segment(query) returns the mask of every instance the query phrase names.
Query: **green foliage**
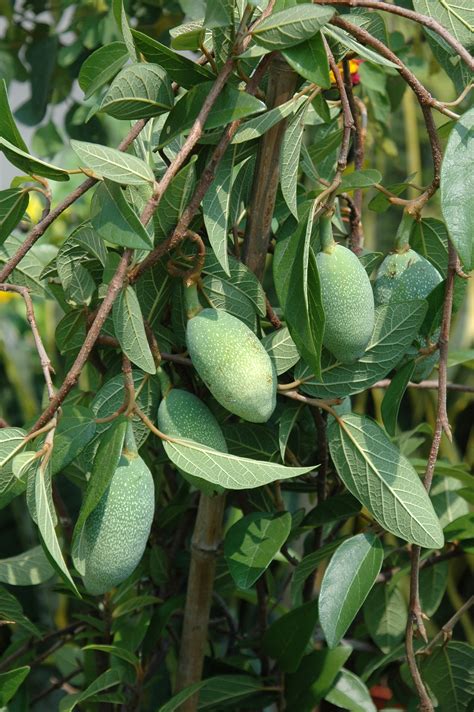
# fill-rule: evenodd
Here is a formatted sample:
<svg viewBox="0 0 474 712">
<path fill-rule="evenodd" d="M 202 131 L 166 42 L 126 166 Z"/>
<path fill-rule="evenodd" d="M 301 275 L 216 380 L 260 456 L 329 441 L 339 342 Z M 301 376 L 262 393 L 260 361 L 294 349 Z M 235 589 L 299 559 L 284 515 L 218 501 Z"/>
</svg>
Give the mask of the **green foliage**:
<svg viewBox="0 0 474 712">
<path fill-rule="evenodd" d="M 1 2 L 3 35 L 0 54 L 0 708 L 10 710 L 138 709 L 142 712 L 341 709 L 374 712 L 382 690 L 391 708 L 414 709 L 419 704 L 404 650 L 407 627 L 414 626 L 415 661 L 434 709 L 468 712 L 473 694 L 470 574 L 474 549 L 472 397 L 472 285 L 460 275 L 473 267 L 471 66 L 465 52 L 473 49 L 468 0 L 385 4 L 379 11 L 291 0 L 263 3 L 228 0 L 108 0 L 92 3 L 34 1 L 21 10 Z M 403 18 L 407 5 L 432 17 L 431 27 Z M 420 617 L 413 597 L 418 552 Z M 429 648 L 415 627 L 423 619 Z M 341 90 L 332 58 L 338 63 L 346 91 Z"/>
</svg>

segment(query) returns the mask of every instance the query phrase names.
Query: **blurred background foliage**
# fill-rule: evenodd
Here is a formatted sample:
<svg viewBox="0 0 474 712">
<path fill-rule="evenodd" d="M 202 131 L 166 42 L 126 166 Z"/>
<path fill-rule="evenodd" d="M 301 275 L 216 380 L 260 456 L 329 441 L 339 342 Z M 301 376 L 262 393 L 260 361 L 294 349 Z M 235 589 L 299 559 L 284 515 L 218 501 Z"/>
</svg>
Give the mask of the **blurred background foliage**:
<svg viewBox="0 0 474 712">
<path fill-rule="evenodd" d="M 34 0 L 30 2 L 0 1 L 0 77 L 6 78 L 17 121 L 35 155 L 65 166 L 73 160 L 68 144 L 70 138 L 116 145 L 122 137 L 123 123 L 101 113 L 82 125 L 93 99 L 85 103 L 76 78 L 83 61 L 100 45 L 120 39 L 108 0 L 75 3 L 67 0 Z M 406 183 L 407 179 L 420 186 L 431 181 L 431 156 L 417 101 L 395 71 L 391 77 L 360 65 L 360 82 L 354 90 L 367 106 L 368 118 L 366 164 L 381 171 L 386 186 Z M 42 375 L 21 299 L 13 294 L 0 294 L 0 419 L 13 426 L 31 422 L 44 399 Z M 420 27 L 388 14 L 386 21 L 393 48 L 438 100 L 449 101 L 456 97 L 459 91 L 437 62 Z M 204 10 L 201 0 L 133 0 L 124 3 L 132 25 L 166 44 L 170 43 L 169 29 L 188 19 L 202 17 Z M 448 392 L 449 419 L 453 426 L 453 443 L 443 438 L 440 455 L 444 459 L 471 469 L 474 463 L 474 402 L 471 393 Z M 408 389 L 402 403 L 400 423 L 410 435 L 406 443 L 421 459 L 427 456 L 436 413 L 436 390 Z M 366 248 L 385 252 L 391 247 L 400 216 L 400 208 L 389 208 L 385 201 L 372 202 L 377 194 L 373 189 L 364 195 L 363 221 Z M 474 283 L 470 279 L 467 299 L 455 317 L 450 347 L 452 362 L 448 380 L 458 383 L 474 385 L 474 360 L 456 366 L 456 352 L 472 348 L 474 332 Z M 36 539 L 23 502 L 15 500 L 0 512 L 0 557 L 10 556 L 37 544 Z M 53 585 L 15 590 L 28 616 L 47 625 L 66 626 L 65 596 L 54 593 Z M 61 315 L 56 302 L 36 300 L 36 313 L 47 351 L 52 356 L 59 383 L 67 368 L 54 343 L 55 327 Z M 471 556 L 450 562 L 450 576 L 446 599 L 435 618 L 443 623 L 468 595 L 469 575 L 465 577 Z M 55 221 L 41 241 L 47 262 L 47 244 L 59 244 L 88 215 L 88 195 Z M 440 478 L 432 493 L 441 511 L 452 506 L 458 517 L 467 510 L 467 502 L 454 494 L 463 483 L 451 477 Z M 379 419 L 383 390 L 373 389 L 354 397 L 353 411 L 371 414 Z M 31 193 L 26 220 L 19 226 L 25 233 L 40 218 L 43 206 L 37 194 Z M 64 675 L 73 666 L 72 649 L 65 645 L 54 663 Z M 73 176 L 71 182 L 54 184 L 54 203 L 58 203 L 82 178 Z M 79 491 L 65 483 L 63 493 L 72 512 L 78 511 Z M 8 188 L 13 174 L 2 155 L 0 162 L 0 188 Z M 430 201 L 426 216 L 440 217 L 439 196 Z M 52 710 L 53 696 L 35 706 L 35 710 Z M 446 116 L 434 114 L 443 139 Z M 463 619 L 464 633 L 471 641 L 474 634 L 467 619 Z M 0 651 L 6 641 L 7 629 L 0 627 Z M 37 668 L 33 674 L 45 678 L 45 671 Z M 17 97 L 26 93 L 27 99 L 19 103 Z M 405 186 L 405 196 L 414 189 Z"/>
</svg>

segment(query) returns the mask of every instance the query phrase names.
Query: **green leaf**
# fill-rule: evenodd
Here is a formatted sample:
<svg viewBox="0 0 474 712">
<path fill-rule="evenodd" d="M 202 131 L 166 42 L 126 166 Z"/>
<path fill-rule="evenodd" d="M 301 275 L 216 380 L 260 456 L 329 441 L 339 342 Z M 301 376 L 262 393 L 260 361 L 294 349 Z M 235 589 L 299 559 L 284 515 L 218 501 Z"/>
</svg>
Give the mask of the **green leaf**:
<svg viewBox="0 0 474 712">
<path fill-rule="evenodd" d="M 213 85 L 213 82 L 205 82 L 195 86 L 187 92 L 177 101 L 166 120 L 160 135 L 160 145 L 164 146 L 177 136 L 184 134 L 192 127 Z M 208 118 L 205 123 L 205 129 L 220 128 L 234 120 L 264 111 L 267 107 L 263 102 L 247 93 L 226 85 L 219 95 Z"/>
<path fill-rule="evenodd" d="M 381 413 L 384 425 L 389 435 L 393 436 L 395 435 L 399 409 L 402 399 L 415 368 L 415 361 L 411 360 L 402 366 L 392 378 L 391 382 L 384 396 L 381 407 Z"/>
<path fill-rule="evenodd" d="M 79 452 L 81 452 L 94 435 L 96 430 L 93 412 L 87 408 L 80 406 L 65 406 L 62 411 L 58 426 L 56 429 L 53 444 L 53 451 L 51 459 L 51 467 L 53 475 L 62 470 L 75 459 Z"/>
<path fill-rule="evenodd" d="M 102 239 L 109 243 L 135 249 L 152 250 L 153 244 L 147 231 L 141 222 L 138 216 L 127 201 L 121 188 L 116 182 L 104 179 L 93 195 L 91 207 L 91 220 L 93 228 Z"/>
<path fill-rule="evenodd" d="M 308 102 L 304 102 L 288 123 L 286 128 L 281 147 L 280 154 L 280 183 L 283 196 L 291 213 L 298 219 L 297 192 L 297 185 L 299 161 L 304 129 L 306 113 L 308 106 Z"/>
<path fill-rule="evenodd" d="M 69 572 L 62 553 L 55 529 L 56 523 L 56 514 L 53 508 L 51 489 L 51 469 L 49 465 L 44 466 L 41 463 L 36 469 L 34 476 L 34 498 L 36 513 L 36 521 L 44 546 L 52 561 L 51 562 L 61 576 L 71 587 L 74 592 L 79 596 L 76 586 Z"/>
<path fill-rule="evenodd" d="M 361 506 L 358 500 L 349 493 L 345 493 L 338 495 L 333 495 L 327 499 L 321 502 L 307 514 L 301 525 L 306 528 L 320 527 L 327 524 L 347 519 L 354 516 L 360 512 Z"/>
<path fill-rule="evenodd" d="M 208 190 L 202 201 L 203 217 L 209 240 L 214 253 L 224 272 L 230 276 L 228 253 L 227 236 L 229 228 L 229 215 L 231 191 L 231 182 L 236 152 L 236 147 L 231 146 L 226 151 L 215 172 L 212 190 Z"/>
<path fill-rule="evenodd" d="M 304 657 L 297 671 L 287 675 L 285 680 L 287 708 L 288 712 L 311 712 L 315 706 L 331 689 L 338 673 L 352 652 L 352 648 L 341 646 L 333 650 L 326 649 L 314 651 Z"/>
<path fill-rule="evenodd" d="M 129 286 L 121 291 L 113 305 L 113 318 L 115 333 L 123 351 L 134 364 L 146 372 L 152 374 L 156 374 L 156 365 L 148 343 L 139 302 L 133 288 Z"/>
<path fill-rule="evenodd" d="M 80 264 L 76 264 L 74 269 L 71 274 L 70 280 L 65 290 L 65 294 L 66 300 L 71 306 L 76 307 L 81 305 L 85 306 L 89 306 L 96 290 L 96 285 L 91 275 L 85 267 Z"/>
<path fill-rule="evenodd" d="M 419 589 L 421 610 L 429 617 L 433 616 L 438 609 L 445 593 L 449 577 L 449 565 L 448 561 L 441 561 L 432 566 L 426 566 L 421 569 L 419 576 Z"/>
<path fill-rule="evenodd" d="M 95 650 L 106 653 L 114 657 L 118 658 L 127 662 L 136 668 L 139 666 L 139 660 L 135 654 L 126 648 L 118 645 L 94 644 L 90 644 L 81 649 L 85 651 L 90 650 Z"/>
<path fill-rule="evenodd" d="M 29 193 L 18 189 L 9 189 L 0 192 L 0 245 L 3 243 L 22 218 L 28 206 L 29 200 Z"/>
<path fill-rule="evenodd" d="M 381 427 L 373 420 L 365 416 L 351 414 L 329 424 L 328 433 L 331 456 L 337 471 L 347 488 L 372 514 L 378 523 L 388 531 L 409 542 L 428 548 L 439 548 L 443 546 L 444 540 L 442 531 L 430 499 L 419 477 L 410 463 L 390 441 Z"/>
<path fill-rule="evenodd" d="M 265 632 L 262 642 L 262 648 L 265 653 L 277 662 L 282 671 L 288 673 L 296 672 L 311 637 L 318 618 L 318 607 L 316 599 L 291 610 L 273 622 Z"/>
<path fill-rule="evenodd" d="M 132 30 L 132 34 L 137 48 L 143 55 L 148 62 L 158 64 L 166 71 L 169 76 L 181 86 L 187 89 L 191 88 L 198 83 L 213 80 L 214 76 L 208 68 L 202 66 L 180 54 L 173 51 L 168 47 L 139 31 Z"/>
<path fill-rule="evenodd" d="M 364 604 L 364 619 L 370 635 L 379 648 L 386 654 L 393 649 L 403 638 L 405 632 L 407 617 L 407 606 L 401 591 L 395 586 L 383 583 L 375 586 L 369 594 Z"/>
<path fill-rule="evenodd" d="M 23 140 L 17 127 L 9 105 L 7 87 L 5 80 L 3 77 L 0 81 L 0 138 L 6 139 L 8 142 L 22 151 L 28 154 L 28 148 L 26 144 Z"/>
<path fill-rule="evenodd" d="M 225 453 L 218 452 L 193 441 L 173 439 L 163 443 L 166 453 L 172 462 L 179 468 L 190 474 L 229 489 L 248 489 L 261 486 L 280 479 L 287 479 L 311 472 L 315 467 L 287 467 L 277 464 L 238 457 Z"/>
<path fill-rule="evenodd" d="M 166 73 L 159 65 L 149 64 L 140 64 L 125 67 L 114 80 L 102 101 L 99 110 L 119 119 L 127 119 L 131 120 L 154 117 L 171 110 L 174 102 L 174 97 L 171 87 L 171 83 Z"/>
<path fill-rule="evenodd" d="M 244 700 L 247 697 L 265 689 L 260 678 L 243 675 L 223 675 L 206 679 L 205 683 L 200 692 L 198 707 L 199 712 L 206 710 L 211 710 L 222 709 L 232 702 L 237 703 Z"/>
<path fill-rule="evenodd" d="M 152 169 L 142 160 L 134 156 L 109 147 L 82 141 L 71 140 L 71 146 L 77 155 L 82 164 L 89 168 L 102 177 L 118 183 L 129 185 L 137 185 L 146 182 L 154 183 L 154 175 Z"/>
<path fill-rule="evenodd" d="M 74 564 L 79 573 L 84 574 L 81 546 L 81 538 L 86 520 L 98 504 L 110 483 L 113 475 L 118 466 L 122 453 L 123 445 L 128 423 L 126 418 L 117 418 L 102 436 L 92 465 L 91 474 L 86 492 L 74 530 L 72 546 Z"/>
<path fill-rule="evenodd" d="M 253 424 L 246 422 L 238 423 L 224 423 L 222 427 L 223 433 L 228 446 L 229 452 L 234 455 L 260 460 L 271 461 L 275 461 L 278 450 L 278 442 L 274 430 L 267 425 Z"/>
<path fill-rule="evenodd" d="M 474 48 L 472 17 L 472 5 L 470 0 L 439 0 L 435 3 L 430 0 L 413 0 L 414 9 L 418 12 L 431 17 L 445 28 L 462 44 L 469 49 Z"/>
<path fill-rule="evenodd" d="M 448 256 L 448 234 L 445 223 L 435 218 L 427 217 L 415 222 L 415 223 L 410 235 L 410 246 L 417 252 L 431 262 L 441 275 L 445 275 L 447 270 Z"/>
<path fill-rule="evenodd" d="M 303 407 L 301 403 L 289 403 L 282 412 L 279 421 L 279 438 L 280 454 L 283 461 L 285 460 L 286 449 L 289 437 L 294 426 L 300 414 Z"/>
<path fill-rule="evenodd" d="M 292 595 L 292 601 L 295 603 L 299 601 L 302 593 L 304 584 L 306 580 L 321 563 L 331 556 L 347 537 L 341 537 L 326 544 L 319 549 L 304 557 L 295 568 L 291 587 Z"/>
<path fill-rule="evenodd" d="M 300 357 L 294 342 L 287 327 L 281 327 L 281 328 L 263 337 L 261 343 L 267 351 L 275 367 L 278 376 L 286 372 L 296 364 Z"/>
<path fill-rule="evenodd" d="M 437 699 L 436 710 L 440 712 L 467 712 L 470 703 L 474 697 L 474 648 L 467 642 L 450 642 L 445 646 L 439 646 L 428 656 L 424 656 L 421 663 L 421 676 Z"/>
<path fill-rule="evenodd" d="M 59 712 L 71 712 L 75 709 L 77 705 L 89 699 L 102 691 L 117 685 L 122 681 L 124 671 L 120 668 L 113 668 L 99 675 L 86 689 L 81 692 L 68 695 L 62 698 L 59 704 Z"/>
<path fill-rule="evenodd" d="M 206 5 L 206 12 L 203 24 L 206 28 L 226 27 L 234 24 L 234 0 L 207 0 Z"/>
<path fill-rule="evenodd" d="M 38 159 L 34 157 L 27 152 L 19 148 L 4 138 L 0 138 L 0 149 L 10 163 L 29 175 L 35 174 L 51 180 L 62 181 L 69 181 L 69 174 L 63 169 Z"/>
<path fill-rule="evenodd" d="M 128 53 L 125 43 L 117 41 L 100 47 L 91 54 L 84 62 L 81 67 L 78 78 L 79 84 L 85 95 L 83 99 L 87 100 L 99 89 L 117 74 L 128 59 Z"/>
<path fill-rule="evenodd" d="M 13 471 L 11 459 L 7 460 L 16 451 L 20 452 L 27 432 L 19 428 L 2 428 L 0 431 L 0 507 L 6 506 L 10 500 L 22 492 L 25 488 L 24 483 L 18 480 Z"/>
<path fill-rule="evenodd" d="M 291 529 L 291 515 L 287 513 L 271 514 L 255 512 L 237 521 L 227 532 L 224 543 L 224 554 L 231 574 L 237 586 L 244 589 L 251 587 L 266 570 L 288 537 Z"/>
<path fill-rule="evenodd" d="M 376 308 L 374 330 L 365 354 L 355 364 L 345 365 L 338 362 L 323 349 L 321 379 L 311 378 L 309 369 L 303 365 L 295 370 L 295 379 L 306 379 L 300 390 L 316 398 L 328 398 L 343 397 L 363 391 L 388 374 L 397 364 L 405 354 L 418 332 L 426 312 L 427 305 L 423 300 L 384 305 Z"/>
<path fill-rule="evenodd" d="M 78 351 L 81 347 L 84 341 L 86 334 L 86 318 L 83 309 L 77 309 L 69 312 L 63 317 L 56 328 L 56 345 L 61 353 L 65 353 L 69 351 Z"/>
<path fill-rule="evenodd" d="M 466 539 L 474 539 L 474 512 L 470 512 L 457 518 L 448 524 L 444 529 L 444 533 L 446 541 L 453 541 L 458 540 L 462 541 Z"/>
<path fill-rule="evenodd" d="M 254 118 L 247 121 L 240 126 L 233 139 L 231 144 L 239 144 L 244 142 L 253 140 L 260 137 L 283 119 L 295 113 L 301 105 L 306 102 L 306 97 L 301 97 L 297 100 L 291 99 L 284 103 Z"/>
<path fill-rule="evenodd" d="M 334 554 L 324 575 L 319 596 L 319 610 L 320 622 L 327 642 L 330 649 L 336 647 L 350 626 L 375 582 L 381 568 L 383 560 L 383 547 L 380 541 L 374 534 L 367 532 L 355 536 L 343 542 Z"/>
<path fill-rule="evenodd" d="M 382 176 L 380 172 L 374 169 L 364 169 L 360 170 L 357 170 L 343 176 L 338 192 L 339 193 L 351 191 L 357 189 L 367 188 L 376 183 L 380 183 L 382 180 Z"/>
<path fill-rule="evenodd" d="M 391 61 L 386 59 L 373 50 L 356 41 L 352 36 L 340 28 L 333 26 L 329 27 L 327 25 L 324 29 L 324 34 L 329 38 L 336 41 L 346 48 L 346 52 L 338 53 L 341 59 L 348 51 L 353 52 L 359 57 L 375 64 L 381 65 L 386 67 L 397 68 L 397 65 Z"/>
<path fill-rule="evenodd" d="M 288 63 L 299 75 L 325 89 L 329 89 L 331 86 L 328 58 L 325 49 L 321 33 L 317 32 L 314 36 L 305 41 L 290 48 L 285 49 L 282 53 Z"/>
<path fill-rule="evenodd" d="M 198 682 L 188 686 L 175 695 L 163 705 L 159 708 L 158 712 L 177 712 L 185 701 L 194 696 L 207 682 L 207 680 L 202 680 Z"/>
<path fill-rule="evenodd" d="M 5 706 L 14 696 L 29 673 L 31 668 L 28 665 L 23 667 L 17 668 L 0 674 L 0 705 Z"/>
<path fill-rule="evenodd" d="M 304 241 L 300 239 L 297 231 L 291 240 L 298 240 L 290 278 L 291 288 L 288 293 L 284 308 L 288 328 L 299 352 L 317 376 L 321 375 L 321 353 L 325 319 L 321 301 L 321 295 L 320 284 L 316 259 L 311 247 L 311 239 L 313 224 L 313 211 L 311 208 L 308 219 Z"/>
<path fill-rule="evenodd" d="M 18 600 L 8 591 L 4 587 L 0 586 L 0 621 L 10 624 L 15 624 L 37 638 L 41 638 L 41 633 L 37 627 L 24 615 L 22 607 Z"/>
<path fill-rule="evenodd" d="M 159 262 L 152 268 L 147 270 L 136 284 L 136 291 L 143 316 L 152 329 L 156 329 L 167 306 L 171 293 L 171 278 L 163 262 Z M 161 348 L 166 349 L 158 339 Z"/>
<path fill-rule="evenodd" d="M 291 47 L 311 38 L 329 21 L 333 14 L 333 9 L 315 6 L 308 3 L 304 3 L 273 14 L 258 24 L 252 33 L 256 43 L 272 51 Z"/>
<path fill-rule="evenodd" d="M 46 556 L 41 546 L 37 546 L 18 555 L 0 560 L 0 581 L 11 585 L 26 586 L 37 585 L 51 578 L 55 573 Z"/>
<path fill-rule="evenodd" d="M 122 36 L 132 62 L 137 61 L 137 51 L 136 51 L 132 34 L 125 11 L 123 3 L 123 0 L 112 0 L 112 10 L 119 31 Z"/>
<path fill-rule="evenodd" d="M 377 709 L 372 700 L 370 692 L 364 682 L 352 672 L 343 668 L 338 676 L 334 686 L 326 696 L 325 700 L 335 706 L 351 712 L 376 712 Z"/>
<path fill-rule="evenodd" d="M 474 149 L 474 108 L 471 108 L 457 121 L 450 134 L 441 169 L 441 205 L 444 218 L 453 244 L 466 269 L 470 270 L 474 268 L 474 213 L 471 200 L 474 190 L 474 176 L 471 170 L 471 159 Z"/>
<path fill-rule="evenodd" d="M 145 607 L 155 605 L 158 603 L 163 603 L 161 599 L 155 596 L 145 595 L 141 594 L 128 599 L 116 606 L 113 611 L 112 617 L 116 619 L 132 612 L 140 610 Z"/>
<path fill-rule="evenodd" d="M 170 231 L 176 226 L 194 191 L 196 179 L 195 170 L 195 160 L 191 159 L 176 175 L 173 179 L 163 195 L 160 203 L 159 210 L 155 212 L 154 218 L 155 234 L 155 242 L 166 239 L 169 235 Z"/>
</svg>

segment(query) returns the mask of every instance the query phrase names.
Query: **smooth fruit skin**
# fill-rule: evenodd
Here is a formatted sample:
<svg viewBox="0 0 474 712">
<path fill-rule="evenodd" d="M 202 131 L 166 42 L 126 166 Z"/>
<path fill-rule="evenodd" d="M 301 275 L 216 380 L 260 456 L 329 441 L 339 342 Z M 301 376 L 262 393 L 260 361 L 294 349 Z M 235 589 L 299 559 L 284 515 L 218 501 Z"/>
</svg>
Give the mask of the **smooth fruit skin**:
<svg viewBox="0 0 474 712">
<path fill-rule="evenodd" d="M 135 570 L 143 555 L 150 532 L 153 519 L 155 502 L 153 478 L 144 461 L 138 456 L 133 459 L 123 457 L 107 489 L 96 508 L 87 519 L 84 529 L 85 573 L 83 577 L 84 585 L 88 592 L 95 595 L 103 594 L 122 582 Z"/>
<path fill-rule="evenodd" d="M 227 445 L 220 427 L 214 416 L 204 403 L 195 395 L 187 391 L 173 388 L 161 402 L 158 411 L 158 427 L 164 433 L 172 437 L 180 437 L 192 440 L 222 452 L 227 452 Z"/>
<path fill-rule="evenodd" d="M 267 421 L 273 412 L 276 402 L 277 377 L 269 355 L 253 332 L 240 320 L 222 310 L 204 309 L 187 323 L 186 339 L 187 345 L 194 367 L 217 401 L 228 410 L 246 420 L 258 423 Z"/>
<path fill-rule="evenodd" d="M 322 344 L 342 363 L 352 363 L 363 355 L 371 337 L 374 326 L 374 299 L 370 281 L 364 268 L 354 253 L 343 246 L 334 244 L 334 246 L 318 253 L 316 258 L 321 286 L 321 298 L 326 320 Z"/>
<path fill-rule="evenodd" d="M 418 299 L 423 299 L 442 281 L 442 277 L 436 268 L 427 260 L 410 248 L 407 252 L 389 254 L 383 261 L 378 271 L 374 286 L 375 304 L 385 304 L 391 301 L 408 301 Z"/>
</svg>

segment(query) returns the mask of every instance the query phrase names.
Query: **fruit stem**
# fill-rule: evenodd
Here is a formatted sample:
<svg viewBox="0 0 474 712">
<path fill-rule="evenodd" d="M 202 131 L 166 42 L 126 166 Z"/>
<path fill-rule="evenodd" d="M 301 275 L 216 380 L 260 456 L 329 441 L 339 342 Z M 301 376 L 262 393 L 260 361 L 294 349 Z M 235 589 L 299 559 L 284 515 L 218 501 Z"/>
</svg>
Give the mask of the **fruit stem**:
<svg viewBox="0 0 474 712">
<path fill-rule="evenodd" d="M 126 431 L 125 436 L 123 448 L 123 455 L 129 459 L 135 459 L 138 455 L 138 451 L 131 421 L 129 420 Z"/>
<path fill-rule="evenodd" d="M 157 374 L 160 385 L 162 397 L 166 398 L 169 393 L 173 387 L 173 386 L 169 377 L 165 370 L 161 366 L 157 370 Z"/>
<path fill-rule="evenodd" d="M 321 216 L 319 226 L 320 226 L 319 230 L 321 246 L 322 251 L 329 254 L 333 252 L 336 245 L 333 235 L 331 217 L 332 219 L 332 211 L 327 212 Z"/>
<path fill-rule="evenodd" d="M 396 234 L 394 251 L 398 253 L 404 253 L 410 249 L 409 239 L 414 223 L 413 217 L 406 209 L 403 213 L 401 221 Z"/>
<path fill-rule="evenodd" d="M 197 315 L 203 308 L 199 301 L 198 292 L 196 283 L 191 283 L 193 284 L 186 285 L 184 294 L 185 300 L 187 318 L 191 319 Z"/>
</svg>

